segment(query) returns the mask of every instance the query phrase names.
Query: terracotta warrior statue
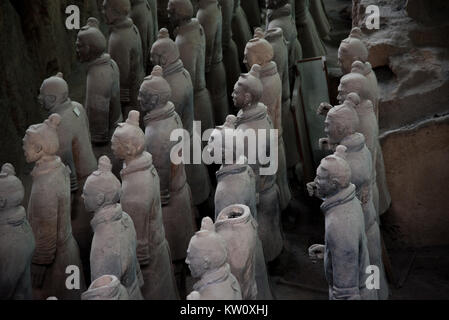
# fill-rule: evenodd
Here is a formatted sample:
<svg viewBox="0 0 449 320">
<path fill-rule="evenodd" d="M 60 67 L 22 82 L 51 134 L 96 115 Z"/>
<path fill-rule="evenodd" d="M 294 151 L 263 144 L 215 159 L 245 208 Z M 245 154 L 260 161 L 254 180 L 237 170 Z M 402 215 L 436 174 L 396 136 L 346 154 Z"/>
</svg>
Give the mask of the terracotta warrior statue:
<svg viewBox="0 0 449 320">
<path fill-rule="evenodd" d="M 226 69 L 227 89 L 228 97 L 231 97 L 233 86 L 241 73 L 241 69 L 238 51 L 236 44 L 234 41 L 232 32 L 233 32 L 232 24 L 233 20 L 234 12 L 234 0 L 220 0 L 218 2 L 221 7 L 222 19 L 223 23 L 222 26 L 222 39 L 223 61 Z"/>
<path fill-rule="evenodd" d="M 98 170 L 92 173 L 87 180 L 83 190 L 83 198 L 87 211 L 95 213 L 91 223 L 94 233 L 90 257 L 91 267 L 91 277 L 92 281 L 104 275 L 113 275 L 117 277 L 126 289 L 131 300 L 142 300 L 141 289 L 143 282 L 138 260 L 136 254 L 137 243 L 136 234 L 133 221 L 128 214 L 122 211 L 122 207 L 119 203 L 121 192 L 121 186 L 119 181 L 111 172 L 112 166 L 110 161 L 106 156 L 102 156 L 99 160 Z"/>
<path fill-rule="evenodd" d="M 382 151 L 378 137 L 378 124 L 376 120 L 375 111 L 373 107 L 371 85 L 370 81 L 361 70 L 365 67 L 360 62 L 356 61 L 353 65 L 353 71 L 341 78 L 338 90 L 339 94 L 338 97 L 339 103 L 343 103 L 349 93 L 355 92 L 359 95 L 361 102 L 356 108 L 360 121 L 358 132 L 362 133 L 366 138 L 367 146 L 371 153 L 373 158 L 373 163 L 375 164 L 376 178 L 378 193 L 375 190 L 374 200 L 376 211 L 380 214 L 386 213 L 391 204 L 391 197 L 388 189 Z"/>
<path fill-rule="evenodd" d="M 83 185 L 88 176 L 95 170 L 97 163 L 91 144 L 91 137 L 89 131 L 89 122 L 87 114 L 82 105 L 74 101 L 70 101 L 68 85 L 63 78 L 62 72 L 57 75 L 44 80 L 40 89 L 39 101 L 49 116 L 52 113 L 57 113 L 61 118 L 60 122 L 56 129 L 58 136 L 58 147 L 55 152 L 60 158 L 64 165 L 68 166 L 70 170 L 70 185 L 72 201 L 71 206 L 71 214 L 73 234 L 80 248 L 81 257 L 85 270 L 86 278 L 89 273 L 89 258 L 90 246 L 92 238 L 92 231 L 89 224 L 91 217 L 86 211 L 81 197 Z"/>
<path fill-rule="evenodd" d="M 234 0 L 234 4 L 232 26 L 232 37 L 236 44 L 238 52 L 239 62 L 241 63 L 244 58 L 244 49 L 247 43 L 252 37 L 252 31 L 250 27 L 245 13 L 242 8 L 240 4 L 242 0 Z M 242 70 L 244 70 L 243 67 L 242 65 Z"/>
<path fill-rule="evenodd" d="M 304 59 L 309 58 L 321 56 L 325 56 L 327 52 L 318 32 L 313 18 L 311 14 L 309 9 L 311 0 L 296 0 L 295 7 L 295 17 L 298 36 L 299 40 L 301 44 L 303 56 Z"/>
<path fill-rule="evenodd" d="M 171 263 L 170 249 L 165 237 L 160 196 L 160 183 L 158 174 L 154 166 L 151 154 L 145 151 L 145 135 L 139 126 L 140 113 L 133 110 L 129 115 L 126 123 L 119 124 L 112 138 L 112 147 L 117 157 L 124 160 L 124 167 L 121 172 L 122 190 L 120 201 L 123 209 L 133 219 L 137 237 L 137 257 L 139 261 L 143 277 L 144 283 L 142 290 L 143 297 L 147 300 L 174 300 L 179 299 Z"/>
<path fill-rule="evenodd" d="M 370 264 L 378 267 L 380 271 L 380 288 L 377 292 L 378 298 L 383 300 L 388 299 L 388 284 L 386 278 L 382 259 L 381 236 L 377 219 L 377 214 L 374 205 L 372 195 L 373 186 L 375 184 L 372 158 L 370 152 L 366 146 L 363 134 L 356 132 L 359 123 L 359 119 L 357 113 L 354 108 L 360 103 L 358 95 L 354 93 L 350 93 L 343 104 L 332 108 L 327 115 L 325 122 L 325 131 L 327 138 L 320 140 L 320 143 L 325 142 L 326 145 L 332 148 L 338 145 L 342 145 L 346 147 L 346 160 L 351 169 L 351 182 L 355 185 L 357 198 L 361 201 L 365 222 L 365 228 Z"/>
<path fill-rule="evenodd" d="M 33 287 L 33 298 L 42 300 L 54 295 L 60 299 L 71 299 L 78 300 L 85 289 L 83 270 L 78 245 L 72 234 L 72 228 L 70 214 L 70 183 L 69 170 L 57 155 L 59 147 L 58 128 L 62 120 L 60 114 L 52 114 L 44 123 L 30 126 L 23 140 L 23 147 L 27 163 L 36 163 L 32 172 L 33 182 L 28 207 L 28 216 L 35 238 L 36 246 L 32 261 L 31 272 Z M 80 278 L 80 289 L 69 290 L 66 286 L 67 275 L 66 270 L 67 266 L 74 266 L 78 267 Z"/>
<path fill-rule="evenodd" d="M 190 0 L 170 0 L 168 3 L 168 13 L 172 25 L 176 27 L 175 31 L 177 35 L 175 41 L 179 49 L 181 59 L 186 69 L 190 74 L 194 90 L 194 119 L 201 122 L 201 134 L 207 129 L 214 127 L 214 119 L 213 108 L 210 94 L 206 86 L 205 72 L 206 62 L 206 39 L 204 30 L 197 18 L 192 18 L 194 13 Z"/>
<path fill-rule="evenodd" d="M 102 155 L 108 155 L 113 159 L 110 147 L 110 140 L 117 124 L 123 120 L 122 116 L 120 100 L 120 73 L 116 62 L 112 60 L 109 54 L 105 53 L 106 47 L 106 40 L 99 28 L 99 23 L 97 19 L 90 17 L 87 22 L 87 25 L 81 29 L 78 35 L 76 43 L 76 50 L 79 61 L 87 64 L 87 71 L 86 92 L 85 107 L 89 122 L 90 135 L 94 153 L 97 159 Z M 116 168 L 115 172 L 119 170 L 119 163 L 114 163 Z"/>
<path fill-rule="evenodd" d="M 183 260 L 186 255 L 186 250 L 191 237 L 194 233 L 195 226 L 192 211 L 191 191 L 186 179 L 184 163 L 177 165 L 172 162 L 170 156 L 172 148 L 176 145 L 176 141 L 169 141 L 172 130 L 182 128 L 182 122 L 173 104 L 170 100 L 172 91 L 169 84 L 162 76 L 162 70 L 161 66 L 156 66 L 150 76 L 145 79 L 141 87 L 139 97 L 142 109 L 146 112 L 144 119 L 146 127 L 145 135 L 146 149 L 153 157 L 153 163 L 159 175 L 163 218 L 166 235 L 171 251 L 173 261 Z"/>
<path fill-rule="evenodd" d="M 257 223 L 257 209 L 256 178 L 252 169 L 247 163 L 247 159 L 243 156 L 238 159 L 234 159 L 236 150 L 226 144 L 227 137 L 234 137 L 236 117 L 232 115 L 229 115 L 224 125 L 216 127 L 212 133 L 208 143 L 207 149 L 213 158 L 217 157 L 218 162 L 222 164 L 220 170 L 216 172 L 217 182 L 215 197 L 215 221 L 219 214 L 227 207 L 236 204 L 241 204 L 248 207 L 254 223 Z M 271 300 L 273 298 L 269 284 L 262 244 L 257 231 L 256 232 L 255 275 L 257 287 L 257 300 Z M 233 161 L 227 164 L 225 156 L 229 154 L 233 156 Z"/>
<path fill-rule="evenodd" d="M 261 67 L 255 63 L 248 74 L 242 74 L 238 81 L 234 87 L 233 98 L 235 106 L 240 110 L 237 117 L 236 126 L 236 136 L 244 141 L 244 154 L 250 161 L 254 154 L 258 154 L 274 152 L 272 149 L 276 149 L 277 140 L 272 143 L 269 136 L 273 127 L 266 106 L 260 102 L 263 92 L 263 86 L 260 80 L 260 75 Z M 279 189 L 276 183 L 276 174 L 260 175 L 261 170 L 270 164 L 263 165 L 258 157 L 254 164 L 250 164 L 256 176 L 256 190 L 259 195 L 259 202 L 257 208 L 257 221 L 259 225 L 259 235 L 262 241 L 266 261 L 270 262 L 280 255 L 283 247 L 283 237 L 280 222 L 280 208 Z M 256 132 L 256 141 L 250 145 L 246 137 L 247 131 L 252 132 Z M 266 133 L 266 139 L 261 141 L 258 133 L 259 129 L 264 129 Z M 241 156 L 237 153 L 236 158 Z M 264 151 L 258 149 L 262 147 Z"/>
<path fill-rule="evenodd" d="M 141 44 L 144 70 L 146 75 L 149 65 L 149 55 L 151 47 L 154 42 L 157 28 L 157 21 L 153 21 L 154 17 L 150 4 L 148 0 L 130 0 L 131 8 L 130 17 L 135 25 L 139 31 L 140 36 L 141 40 Z"/>
<path fill-rule="evenodd" d="M 199 0 L 199 9 L 197 13 L 197 18 L 202 26 L 205 33 L 206 43 L 206 63 L 205 67 L 206 77 L 206 84 L 211 96 L 215 122 L 218 123 L 223 123 L 229 113 L 229 103 L 227 94 L 226 73 L 225 66 L 223 62 L 222 37 L 222 28 L 223 20 L 220 6 L 216 0 Z"/>
<path fill-rule="evenodd" d="M 175 106 L 175 110 L 181 118 L 184 129 L 188 131 L 190 136 L 191 155 L 193 152 L 193 141 L 194 101 L 193 85 L 188 71 L 183 67 L 178 48 L 174 41 L 169 38 L 168 29 L 162 28 L 159 33 L 158 39 L 154 44 L 151 51 L 151 60 L 154 65 L 160 65 L 163 70 L 163 76 L 170 85 L 172 94 L 171 100 Z M 207 169 L 204 164 L 186 164 L 185 167 L 188 183 L 191 188 L 194 205 L 199 205 L 205 202 L 211 193 L 211 183 Z"/>
<path fill-rule="evenodd" d="M 290 86 L 291 88 L 293 86 L 295 73 L 294 68 L 297 60 L 301 60 L 303 56 L 301 44 L 298 40 L 298 35 L 294 19 L 292 15 L 291 5 L 289 4 L 289 0 L 266 0 L 267 16 L 266 30 L 267 30 L 279 27 L 283 30 L 284 38 L 287 40 L 289 57 L 288 58 Z"/>
<path fill-rule="evenodd" d="M 244 205 L 235 204 L 224 208 L 218 216 L 215 223 L 216 232 L 225 240 L 228 252 L 228 262 L 231 268 L 232 273 L 240 283 L 243 300 L 255 300 L 257 297 L 257 287 L 255 274 L 256 270 L 256 255 L 257 233 L 257 224 L 252 216 L 248 207 Z"/>
<path fill-rule="evenodd" d="M 35 241 L 33 232 L 27 219 L 25 210 L 22 204 L 25 191 L 21 181 L 16 176 L 14 167 L 11 164 L 7 163 L 2 166 L 0 174 L 0 255 L 2 262 L 0 265 L 0 300 L 32 300 L 31 263 L 35 248 Z"/>
<path fill-rule="evenodd" d="M 105 0 L 103 3 L 103 9 L 106 23 L 110 26 L 110 31 L 108 43 L 108 52 L 117 64 L 120 71 L 120 94 L 122 113 L 125 117 L 130 111 L 139 107 L 137 99 L 139 87 L 145 75 L 141 37 L 138 29 L 129 16 L 131 12 L 131 5 L 130 0 Z"/>
<path fill-rule="evenodd" d="M 263 93 L 260 102 L 267 106 L 268 112 L 274 127 L 278 132 L 279 141 L 278 142 L 279 147 L 278 160 L 279 164 L 276 181 L 280 191 L 280 206 L 281 210 L 286 209 L 292 197 L 289 186 L 287 176 L 287 171 L 285 150 L 283 138 L 282 115 L 282 83 L 278 73 L 277 66 L 273 59 L 274 53 L 273 48 L 269 42 L 259 36 L 249 41 L 245 49 L 245 64 L 247 64 L 249 69 L 255 64 L 261 65 L 260 77 L 263 87 Z"/>
<path fill-rule="evenodd" d="M 369 290 L 366 285 L 368 275 L 366 271 L 370 263 L 365 230 L 363 212 L 360 202 L 356 197 L 355 185 L 351 183 L 351 169 L 345 159 L 346 147 L 338 146 L 334 155 L 324 158 L 317 170 L 316 180 L 307 185 L 310 196 L 314 195 L 324 201 L 320 207 L 325 217 L 325 245 L 313 245 L 309 250 L 313 255 L 324 254 L 325 275 L 329 285 L 329 300 L 377 300 L 376 290 Z"/>
<path fill-rule="evenodd" d="M 86 292 L 83 293 L 81 297 L 82 300 L 129 300 L 128 290 L 122 285 L 117 277 L 113 275 L 104 275 L 93 281 Z"/>
<path fill-rule="evenodd" d="M 274 55 L 273 60 L 277 66 L 278 72 L 282 82 L 282 119 L 283 137 L 286 153 L 287 154 L 286 161 L 287 168 L 294 168 L 300 161 L 300 155 L 298 151 L 298 144 L 295 129 L 295 121 L 291 109 L 291 94 L 289 78 L 289 57 L 287 40 L 286 42 L 282 28 L 276 28 L 268 29 L 264 34 L 261 28 L 257 28 L 255 31 L 255 37 L 264 37 L 272 46 Z"/>
<path fill-rule="evenodd" d="M 222 237 L 216 233 L 214 225 L 211 218 L 207 217 L 203 219 L 201 230 L 196 233 L 190 241 L 187 252 L 186 262 L 190 269 L 192 277 L 199 280 L 193 286 L 193 291 L 187 298 L 187 300 L 242 300 L 242 296 L 240 284 L 231 272 L 228 262 L 228 257 L 226 243 Z"/>
</svg>

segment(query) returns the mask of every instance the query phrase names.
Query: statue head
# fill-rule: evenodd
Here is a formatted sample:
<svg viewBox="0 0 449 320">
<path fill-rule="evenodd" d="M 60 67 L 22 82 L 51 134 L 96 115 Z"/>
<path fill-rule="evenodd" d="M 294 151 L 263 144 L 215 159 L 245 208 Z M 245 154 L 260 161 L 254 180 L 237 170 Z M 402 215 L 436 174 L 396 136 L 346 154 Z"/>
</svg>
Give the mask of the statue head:
<svg viewBox="0 0 449 320">
<path fill-rule="evenodd" d="M 369 79 L 364 75 L 365 69 L 365 65 L 359 61 L 354 61 L 351 73 L 346 74 L 341 78 L 340 83 L 338 89 L 338 94 L 337 98 L 339 103 L 343 103 L 346 99 L 347 95 L 352 92 L 357 93 L 361 100 L 373 100 L 371 92 L 371 87 Z"/>
<path fill-rule="evenodd" d="M 40 93 L 38 97 L 39 103 L 43 106 L 45 110 L 49 111 L 55 107 L 62 104 L 68 100 L 69 89 L 67 83 L 63 78 L 63 74 L 59 72 L 57 75 L 51 77 L 44 80 L 40 88 Z"/>
<path fill-rule="evenodd" d="M 352 63 L 358 60 L 364 62 L 366 62 L 368 58 L 368 51 L 366 45 L 361 41 L 362 36 L 362 32 L 360 28 L 354 27 L 351 31 L 350 36 L 342 41 L 338 50 L 338 62 L 343 74 L 347 74 L 351 72 Z"/>
<path fill-rule="evenodd" d="M 324 131 L 328 138 L 331 145 L 336 145 L 340 143 L 344 138 L 350 135 L 355 133 L 359 125 L 359 118 L 357 113 L 355 109 L 360 102 L 359 96 L 355 93 L 350 93 L 347 98 L 342 105 L 335 106 L 334 108 L 331 108 L 327 115 L 325 122 L 325 126 Z"/>
<path fill-rule="evenodd" d="M 159 65 L 163 68 L 179 60 L 180 56 L 179 50 L 176 44 L 169 36 L 169 32 L 166 28 L 162 28 L 159 32 L 157 41 L 155 41 L 151 49 L 151 62 L 155 65 Z"/>
<path fill-rule="evenodd" d="M 111 171 L 112 169 L 112 165 L 110 159 L 106 156 L 101 156 L 98 162 L 98 170 L 94 171 L 87 179 L 84 186 L 82 196 L 84 201 L 85 207 L 88 212 L 94 212 L 106 206 L 116 204 L 120 200 L 121 190 L 121 185 L 119 181 Z"/>
<path fill-rule="evenodd" d="M 20 206 L 23 200 L 24 196 L 24 188 L 20 180 L 16 176 L 15 170 L 13 166 L 9 163 L 5 163 L 1 168 L 0 177 L 0 211 L 6 210 L 12 208 Z"/>
<path fill-rule="evenodd" d="M 155 66 L 150 76 L 146 77 L 143 82 L 140 88 L 139 93 L 138 99 L 142 108 L 145 112 L 149 112 L 159 107 L 165 106 L 169 101 L 172 93 L 171 88 L 169 84 L 163 77 L 163 69 L 159 66 Z"/>
<path fill-rule="evenodd" d="M 251 68 L 250 72 L 245 74 L 241 74 L 239 78 L 234 87 L 234 92 L 233 90 L 232 96 L 235 107 L 241 109 L 248 106 L 255 104 L 259 102 L 262 96 L 263 90 L 263 86 L 260 80 L 260 72 L 261 68 L 259 64 L 254 64 Z"/>
<path fill-rule="evenodd" d="M 169 20 L 171 24 L 175 27 L 179 26 L 182 21 L 187 21 L 192 18 L 194 13 L 192 4 L 190 0 L 169 0 L 167 10 Z"/>
<path fill-rule="evenodd" d="M 289 0 L 265 0 L 267 10 L 268 9 L 277 9 L 289 3 Z"/>
<path fill-rule="evenodd" d="M 234 160 L 235 155 L 234 144 L 234 136 L 235 138 L 234 132 L 237 118 L 233 115 L 228 115 L 225 122 L 222 126 L 218 126 L 213 130 L 209 139 L 208 144 L 206 149 L 212 158 L 220 158 L 222 164 L 224 159 L 226 159 L 232 155 L 232 160 Z M 216 157 L 216 152 L 219 152 L 219 157 Z M 226 143 L 227 140 L 229 143 Z M 228 155 L 228 157 L 225 156 Z"/>
<path fill-rule="evenodd" d="M 189 244 L 187 252 L 186 264 L 188 265 L 191 272 L 192 277 L 196 278 L 200 278 L 204 275 L 225 265 L 227 261 L 227 250 L 226 243 L 220 235 L 216 233 L 214 224 L 211 218 L 207 217 L 202 220 L 201 230 L 196 233 L 192 238 Z"/>
<path fill-rule="evenodd" d="M 323 199 L 333 196 L 350 185 L 351 177 L 351 170 L 349 165 L 346 160 L 346 147 L 339 145 L 333 155 L 328 156 L 322 160 L 317 170 L 315 181 L 317 196 Z"/>
<path fill-rule="evenodd" d="M 105 20 L 108 25 L 112 25 L 118 22 L 123 20 L 129 16 L 131 9 L 131 5 L 130 0 L 103 0 L 102 10 Z"/>
<path fill-rule="evenodd" d="M 128 118 L 125 123 L 119 123 L 112 137 L 111 142 L 111 148 L 114 154 L 118 159 L 122 159 L 126 161 L 132 159 L 136 158 L 138 155 L 142 154 L 145 148 L 145 135 L 139 125 L 140 113 L 137 111 L 133 110 L 129 112 Z"/>
<path fill-rule="evenodd" d="M 26 160 L 29 163 L 35 162 L 46 156 L 53 156 L 59 151 L 59 141 L 57 129 L 61 121 L 61 116 L 58 114 L 52 114 L 43 123 L 30 126 L 27 130 L 24 138 L 23 139 L 23 148 Z"/>
<path fill-rule="evenodd" d="M 99 21 L 95 18 L 91 17 L 87 20 L 87 24 L 79 31 L 76 42 L 76 50 L 77 56 L 80 62 L 89 62 L 101 56 L 105 52 L 106 48 L 106 40 L 103 34 L 99 29 Z"/>
<path fill-rule="evenodd" d="M 262 36 L 262 38 L 257 37 L 250 40 L 247 44 L 245 48 L 244 55 L 244 63 L 249 69 L 255 64 L 259 64 L 257 65 L 263 66 L 272 61 L 274 54 L 273 48 L 271 44 L 266 40 Z"/>
</svg>

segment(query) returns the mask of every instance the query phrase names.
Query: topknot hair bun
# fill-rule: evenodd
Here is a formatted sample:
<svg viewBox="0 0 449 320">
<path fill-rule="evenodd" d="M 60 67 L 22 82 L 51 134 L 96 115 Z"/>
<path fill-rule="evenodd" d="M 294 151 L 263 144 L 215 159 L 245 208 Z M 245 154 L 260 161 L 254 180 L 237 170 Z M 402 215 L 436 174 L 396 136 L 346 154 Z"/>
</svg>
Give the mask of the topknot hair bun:
<svg viewBox="0 0 449 320">
<path fill-rule="evenodd" d="M 61 121 L 61 117 L 59 114 L 55 113 L 52 113 L 46 121 L 45 119 L 45 124 L 46 124 L 50 127 L 54 129 L 57 129 Z"/>
<path fill-rule="evenodd" d="M 16 174 L 15 170 L 12 164 L 8 163 L 6 163 L 2 166 L 1 171 L 1 175 L 4 176 L 15 176 Z"/>
<path fill-rule="evenodd" d="M 336 148 L 335 155 L 336 156 L 342 159 L 346 160 L 346 155 L 347 147 L 342 145 L 338 145 Z"/>
<path fill-rule="evenodd" d="M 131 110 L 128 115 L 128 119 L 126 121 L 127 124 L 133 125 L 138 127 L 139 126 L 140 116 L 140 112 L 135 110 Z"/>
<path fill-rule="evenodd" d="M 94 17 L 89 17 L 86 24 L 87 24 L 87 26 L 99 29 L 99 24 L 100 26 L 98 19 L 97 19 Z"/>
<path fill-rule="evenodd" d="M 98 170 L 104 173 L 111 172 L 112 168 L 112 164 L 110 160 L 107 156 L 103 155 L 105 156 L 101 156 L 98 162 Z"/>
<path fill-rule="evenodd" d="M 158 35 L 158 39 L 162 39 L 169 38 L 169 33 L 168 29 L 164 28 L 161 28 L 159 31 Z"/>
<path fill-rule="evenodd" d="M 157 65 L 153 68 L 151 75 L 152 76 L 158 77 L 162 77 L 163 75 L 163 70 L 161 66 Z"/>
</svg>

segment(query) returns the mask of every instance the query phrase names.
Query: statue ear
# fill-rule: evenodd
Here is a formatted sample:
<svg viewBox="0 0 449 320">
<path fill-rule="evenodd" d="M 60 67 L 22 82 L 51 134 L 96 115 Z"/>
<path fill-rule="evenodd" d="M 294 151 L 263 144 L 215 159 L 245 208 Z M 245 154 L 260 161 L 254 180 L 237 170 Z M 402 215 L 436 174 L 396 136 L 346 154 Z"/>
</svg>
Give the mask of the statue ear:
<svg viewBox="0 0 449 320">
<path fill-rule="evenodd" d="M 98 206 L 101 206 L 105 201 L 105 195 L 103 193 L 99 193 L 96 197 L 96 202 Z"/>
<path fill-rule="evenodd" d="M 0 198 L 0 207 L 1 209 L 5 208 L 7 203 L 7 199 L 3 198 Z"/>
<path fill-rule="evenodd" d="M 36 153 L 38 154 L 42 152 L 43 148 L 41 144 L 39 143 L 34 143 L 33 146 L 33 148 L 35 152 Z"/>
<path fill-rule="evenodd" d="M 252 101 L 252 96 L 251 94 L 247 92 L 246 94 L 245 92 L 245 105 L 247 105 L 251 103 Z"/>
</svg>

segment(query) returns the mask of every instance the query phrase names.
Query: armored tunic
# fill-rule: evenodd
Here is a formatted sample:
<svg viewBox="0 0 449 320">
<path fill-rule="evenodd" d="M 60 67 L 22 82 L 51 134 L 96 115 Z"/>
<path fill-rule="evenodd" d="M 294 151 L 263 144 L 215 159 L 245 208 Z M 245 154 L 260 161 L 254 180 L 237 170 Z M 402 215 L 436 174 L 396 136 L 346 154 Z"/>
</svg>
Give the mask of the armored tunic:
<svg viewBox="0 0 449 320">
<path fill-rule="evenodd" d="M 263 165 L 260 163 L 260 159 L 256 159 L 256 163 L 250 165 L 254 172 L 256 177 L 256 190 L 259 195 L 259 202 L 257 208 L 257 220 L 259 227 L 258 231 L 262 242 L 265 258 L 268 263 L 273 260 L 281 253 L 283 246 L 283 238 L 280 221 L 280 212 L 279 189 L 276 183 L 276 174 L 266 175 L 260 175 L 260 168 L 269 166 L 271 164 Z M 259 141 L 259 134 L 257 134 L 255 144 L 258 148 L 262 147 L 267 154 L 271 151 L 270 135 L 270 131 L 273 127 L 267 113 L 267 107 L 261 103 L 248 110 L 241 110 L 237 117 L 237 137 L 243 136 L 245 145 L 244 151 L 246 157 L 251 160 L 250 154 L 258 154 L 263 152 L 259 150 L 253 150 L 249 148 L 248 141 L 244 136 L 247 129 L 255 130 L 257 133 L 260 128 L 266 130 L 266 137 L 264 141 Z"/>
<path fill-rule="evenodd" d="M 116 276 L 127 290 L 130 300 L 143 300 L 140 288 L 143 284 L 142 276 L 136 254 L 137 241 L 136 240 L 136 233 L 133 222 L 129 215 L 123 212 L 120 204 L 116 204 L 107 206 L 96 212 L 94 217 L 91 222 L 94 233 L 91 252 L 91 277 L 92 281 L 104 275 L 112 275 Z"/>
<path fill-rule="evenodd" d="M 145 152 L 143 154 L 128 163 L 121 172 L 122 182 L 122 187 L 121 204 L 125 212 L 127 212 L 132 219 L 135 227 L 137 239 L 137 257 L 140 264 L 144 282 L 142 289 L 143 297 L 147 300 L 173 300 L 178 299 L 178 295 L 172 268 L 170 250 L 167 242 L 165 238 L 165 231 L 163 223 L 162 212 L 160 197 L 160 186 L 159 177 L 152 161 L 152 157 L 149 153 Z"/>
<path fill-rule="evenodd" d="M 202 127 L 202 132 L 207 129 L 214 127 L 214 118 L 210 93 L 206 87 L 205 72 L 206 41 L 203 28 L 197 19 L 193 18 L 190 22 L 185 25 L 181 26 L 176 29 L 177 36 L 175 42 L 179 48 L 180 56 L 185 68 L 190 74 L 194 90 L 194 119 L 197 121 L 201 121 Z"/>
<path fill-rule="evenodd" d="M 0 300 L 32 300 L 32 288 L 30 267 L 35 248 L 35 239 L 31 228 L 26 217 L 26 213 L 24 208 L 21 206 L 8 209 L 0 212 L 0 255 L 2 262 L 0 265 Z"/>
<path fill-rule="evenodd" d="M 91 137 L 92 144 L 108 144 L 117 125 L 123 120 L 121 111 L 120 98 L 120 73 L 117 64 L 111 59 L 109 54 L 103 54 L 102 56 L 89 63 L 87 67 L 86 98 L 85 103 L 86 111 L 89 121 L 89 126 Z"/>
<path fill-rule="evenodd" d="M 184 69 L 182 61 L 180 59 L 177 61 L 163 69 L 163 78 L 169 83 L 172 90 L 171 100 L 174 104 L 176 113 L 180 116 L 184 129 L 188 131 L 190 137 L 191 155 L 193 150 L 193 144 L 192 140 L 193 134 L 194 108 L 194 97 L 193 88 L 190 75 L 186 69 Z M 194 205 L 198 205 L 206 201 L 211 191 L 211 184 L 207 169 L 203 164 L 186 164 L 185 167 L 188 184 L 191 188 Z"/>
<path fill-rule="evenodd" d="M 346 159 L 351 169 L 351 181 L 356 187 L 356 197 L 360 200 L 363 210 L 365 227 L 370 264 L 378 267 L 380 271 L 380 288 L 378 291 L 378 298 L 383 300 L 388 298 L 388 285 L 386 279 L 382 258 L 381 240 L 381 236 L 377 220 L 377 216 L 372 197 L 372 190 L 374 178 L 371 154 L 365 144 L 365 140 L 362 134 L 356 133 L 343 139 L 340 144 L 347 147 L 347 154 Z"/>
<path fill-rule="evenodd" d="M 326 199 L 320 207 L 325 216 L 325 249 L 324 262 L 325 274 L 329 287 L 329 300 L 336 300 L 349 299 L 354 300 L 377 300 L 377 295 L 374 290 L 368 290 L 366 287 L 366 280 L 368 276 L 365 269 L 370 265 L 364 221 L 363 212 L 359 201 L 355 195 L 355 186 L 352 184 L 335 195 Z"/>
<path fill-rule="evenodd" d="M 116 24 L 110 26 L 111 30 L 108 42 L 108 51 L 112 58 L 118 65 L 120 72 L 120 96 L 122 107 L 122 113 L 124 117 L 128 115 L 129 111 L 134 110 L 140 110 L 139 104 L 137 99 L 140 86 L 144 77 L 144 71 L 142 47 L 140 34 L 137 28 L 133 23 L 132 19 L 126 18 L 125 20 Z"/>
<path fill-rule="evenodd" d="M 269 115 L 273 123 L 274 129 L 278 129 L 278 147 L 279 145 L 278 154 L 278 163 L 277 179 L 276 181 L 280 191 L 280 206 L 281 210 L 286 209 L 292 197 L 289 186 L 287 176 L 287 170 L 285 150 L 283 137 L 282 116 L 282 84 L 277 69 L 276 63 L 273 61 L 262 67 L 260 74 L 260 79 L 263 86 L 263 94 L 261 100 L 261 102 L 267 106 Z"/>
<path fill-rule="evenodd" d="M 185 258 L 189 242 L 194 233 L 194 217 L 192 211 L 192 200 L 191 191 L 186 179 L 184 164 L 177 165 L 172 163 L 170 156 L 172 149 L 178 142 L 169 140 L 172 130 L 182 128 L 182 123 L 178 115 L 175 111 L 173 103 L 169 102 L 162 108 L 153 110 L 144 117 L 146 128 L 145 135 L 147 151 L 152 154 L 154 163 L 160 179 L 160 188 L 163 218 L 167 241 L 168 241 L 173 261 L 180 260 Z"/>
<path fill-rule="evenodd" d="M 29 219 L 35 238 L 36 246 L 32 261 L 34 264 L 43 265 L 47 267 L 43 284 L 41 288 L 33 288 L 33 299 L 45 299 L 50 296 L 55 296 L 61 299 L 79 299 L 85 288 L 83 272 L 78 245 L 72 234 L 72 228 L 70 216 L 70 190 L 69 171 L 57 156 L 38 162 L 32 172 L 33 183 L 28 206 Z M 68 290 L 65 284 L 67 279 L 66 268 L 71 265 L 77 266 L 80 271 L 80 290 Z"/>
<path fill-rule="evenodd" d="M 216 0 L 201 0 L 198 12 L 197 17 L 205 32 L 206 44 L 206 58 L 205 62 L 206 84 L 211 96 L 212 104 L 214 115 L 215 123 L 224 123 L 229 112 L 229 103 L 227 95 L 226 72 L 223 62 L 222 37 L 222 15 L 220 6 Z"/>
</svg>

